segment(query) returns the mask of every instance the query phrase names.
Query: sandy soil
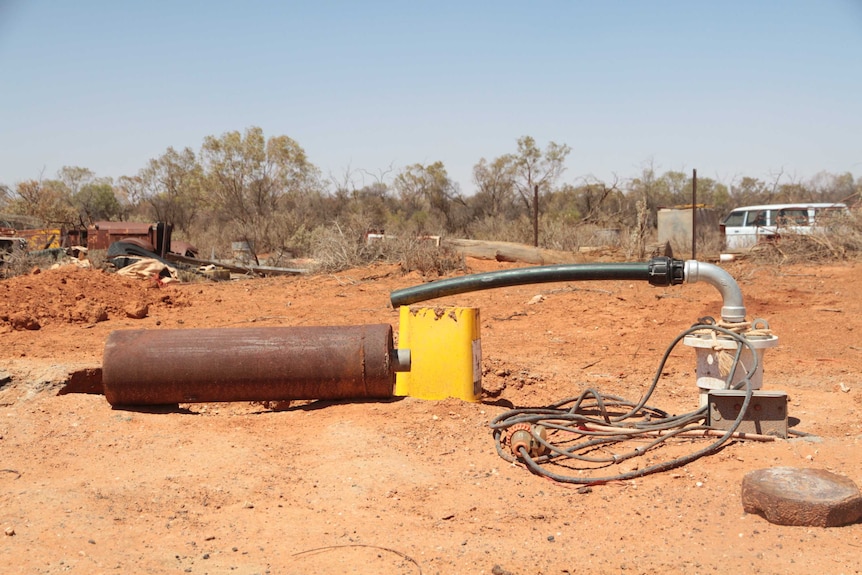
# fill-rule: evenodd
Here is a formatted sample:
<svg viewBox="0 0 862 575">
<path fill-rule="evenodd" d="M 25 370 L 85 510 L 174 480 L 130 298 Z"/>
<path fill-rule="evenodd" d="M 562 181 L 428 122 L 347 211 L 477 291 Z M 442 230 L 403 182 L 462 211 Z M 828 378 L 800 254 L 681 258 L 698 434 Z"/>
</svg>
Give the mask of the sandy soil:
<svg viewBox="0 0 862 575">
<path fill-rule="evenodd" d="M 398 314 L 387 302 L 391 290 L 420 283 L 424 278 L 382 265 L 332 275 L 164 286 L 71 267 L 0 281 L 0 532 L 0 573 L 345 573 L 394 574 L 755 573 L 862 573 L 862 523 L 836 528 L 778 526 L 741 509 L 740 484 L 746 472 L 778 465 L 827 469 L 862 484 L 862 312 L 862 264 L 762 268 L 738 261 L 726 267 L 740 282 L 750 316 L 768 319 L 780 346 L 767 352 L 764 389 L 787 391 L 794 428 L 819 436 L 766 442 L 734 441 L 718 452 L 671 471 L 584 489 L 542 478 L 497 456 L 488 422 L 509 407 L 544 406 L 592 387 L 636 401 L 646 388 L 668 343 L 701 316 L 719 314 L 719 292 L 704 284 L 659 288 L 624 281 L 536 285 L 479 292 L 436 300 L 433 304 L 480 307 L 485 395 L 483 402 L 400 400 L 343 402 L 301 401 L 284 408 L 251 403 L 181 404 L 178 409 L 114 410 L 99 394 L 58 394 L 73 371 L 99 366 L 105 341 L 113 329 L 341 325 L 389 322 L 398 330 Z M 680 347 L 673 354 L 652 404 L 675 414 L 697 407 L 693 350 Z M 514 266 L 468 259 L 471 272 Z M 694 451 L 705 444 L 698 438 L 676 448 Z"/>
</svg>

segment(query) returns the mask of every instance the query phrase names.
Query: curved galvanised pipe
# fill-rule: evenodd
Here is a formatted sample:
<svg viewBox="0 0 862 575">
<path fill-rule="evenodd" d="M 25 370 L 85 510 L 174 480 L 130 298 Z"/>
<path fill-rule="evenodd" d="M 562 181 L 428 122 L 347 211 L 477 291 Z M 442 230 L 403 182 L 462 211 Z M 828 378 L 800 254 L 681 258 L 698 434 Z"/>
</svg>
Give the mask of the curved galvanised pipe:
<svg viewBox="0 0 862 575">
<path fill-rule="evenodd" d="M 390 299 L 394 308 L 446 296 L 494 288 L 541 283 L 568 281 L 611 280 L 644 280 L 655 286 L 671 286 L 687 282 L 705 281 L 715 286 L 723 296 L 722 318 L 729 322 L 744 321 L 745 314 L 741 292 L 734 279 L 726 272 L 717 266 L 692 260 L 685 262 L 667 257 L 656 257 L 645 263 L 618 263 L 566 264 L 513 269 L 475 274 L 431 282 L 391 292 Z"/>
<path fill-rule="evenodd" d="M 686 260 L 684 266 L 684 275 L 686 283 L 692 283 L 703 281 L 712 285 L 720 292 L 723 302 L 721 310 L 721 316 L 723 320 L 733 323 L 744 322 L 746 314 L 742 294 L 738 284 L 732 276 L 725 270 L 716 265 L 695 260 Z"/>
</svg>

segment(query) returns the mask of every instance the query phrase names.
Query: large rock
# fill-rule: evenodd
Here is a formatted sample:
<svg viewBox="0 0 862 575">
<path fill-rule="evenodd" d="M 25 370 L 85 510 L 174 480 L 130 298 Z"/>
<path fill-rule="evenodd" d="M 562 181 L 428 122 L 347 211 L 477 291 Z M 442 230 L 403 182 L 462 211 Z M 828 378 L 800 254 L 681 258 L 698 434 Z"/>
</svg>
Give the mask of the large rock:
<svg viewBox="0 0 862 575">
<path fill-rule="evenodd" d="M 744 477 L 742 485 L 742 501 L 745 512 L 762 514 L 769 522 L 784 525 L 833 527 L 856 522 L 862 518 L 862 495 L 854 482 L 846 477 L 823 470 L 786 467 L 777 467 L 750 472 Z"/>
</svg>

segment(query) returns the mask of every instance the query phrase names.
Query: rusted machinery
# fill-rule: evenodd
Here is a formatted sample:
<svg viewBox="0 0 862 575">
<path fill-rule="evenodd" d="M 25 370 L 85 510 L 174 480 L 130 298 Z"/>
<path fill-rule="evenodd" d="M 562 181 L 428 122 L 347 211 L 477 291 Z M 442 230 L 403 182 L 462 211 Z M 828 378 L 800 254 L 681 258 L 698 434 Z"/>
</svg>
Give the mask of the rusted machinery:
<svg viewBox="0 0 862 575">
<path fill-rule="evenodd" d="M 389 398 L 393 395 L 395 372 L 409 369 L 409 350 L 394 350 L 391 325 L 374 325 L 323 327 L 274 327 L 173 330 L 122 330 L 111 333 L 105 345 L 102 372 L 102 381 L 106 398 L 111 405 L 151 405 L 196 402 L 248 401 L 271 401 L 301 399 Z"/>
</svg>

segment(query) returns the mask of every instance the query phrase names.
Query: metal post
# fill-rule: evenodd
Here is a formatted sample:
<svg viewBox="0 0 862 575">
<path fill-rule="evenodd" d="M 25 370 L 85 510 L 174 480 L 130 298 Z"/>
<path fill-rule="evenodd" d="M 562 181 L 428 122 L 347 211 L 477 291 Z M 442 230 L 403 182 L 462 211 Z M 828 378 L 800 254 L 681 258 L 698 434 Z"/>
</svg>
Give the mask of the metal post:
<svg viewBox="0 0 862 575">
<path fill-rule="evenodd" d="M 533 212 L 534 241 L 534 247 L 539 247 L 538 235 L 538 231 L 539 225 L 538 221 L 539 209 L 539 185 L 534 185 Z"/>
<path fill-rule="evenodd" d="M 696 250 L 697 240 L 697 173 L 696 169 L 693 169 L 692 184 L 692 242 L 691 259 L 693 260 L 697 258 Z"/>
</svg>

